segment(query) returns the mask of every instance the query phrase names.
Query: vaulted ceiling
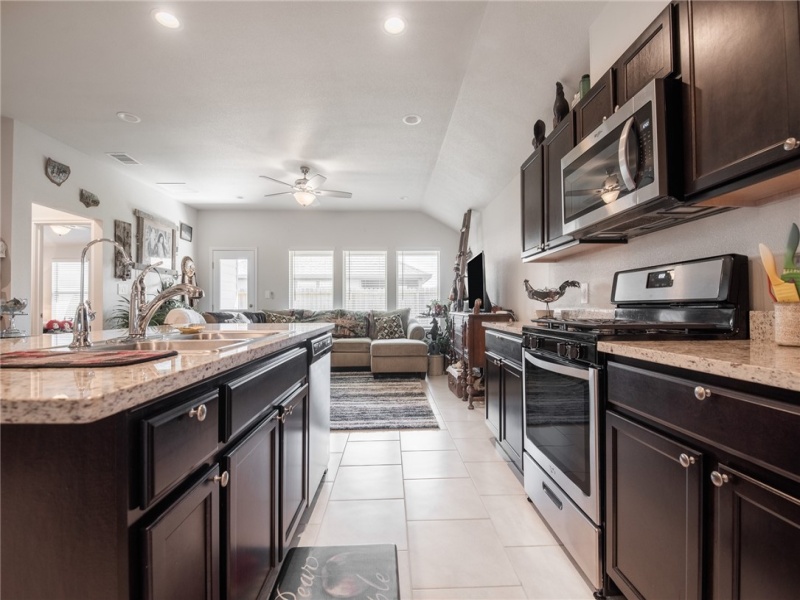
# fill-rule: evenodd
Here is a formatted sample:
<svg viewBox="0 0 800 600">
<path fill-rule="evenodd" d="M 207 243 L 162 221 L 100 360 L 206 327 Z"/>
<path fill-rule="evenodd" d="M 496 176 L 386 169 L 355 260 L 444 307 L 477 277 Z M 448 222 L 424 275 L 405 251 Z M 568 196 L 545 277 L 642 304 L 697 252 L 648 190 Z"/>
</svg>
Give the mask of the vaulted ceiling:
<svg viewBox="0 0 800 600">
<path fill-rule="evenodd" d="M 299 177 L 301 164 L 328 177 L 325 188 L 352 191 L 352 199 L 322 198 L 320 210 L 420 210 L 455 228 L 465 210 L 482 208 L 508 185 L 531 150 L 532 124 L 542 118 L 550 131 L 556 80 L 562 81 L 569 99 L 588 68 L 589 26 L 602 8 L 603 2 L 341 2 L 331 1 L 173 2 L 168 6 L 145 2 L 2 2 L 0 49 L 2 53 L 2 112 L 147 184 L 182 183 L 166 193 L 199 209 L 300 209 L 290 195 L 265 199 L 264 195 L 289 189 L 259 178 L 259 174 L 290 182 Z M 182 22 L 179 30 L 163 29 L 151 16 L 156 7 L 169 8 Z M 404 34 L 393 36 L 383 32 L 383 21 L 392 14 L 402 15 L 407 24 Z M 106 154 L 124 152 L 141 164 L 125 167 Z M 142 118 L 138 124 L 124 122 L 115 115 L 122 110 Z M 414 114 L 423 119 L 415 126 L 403 124 L 403 116 Z"/>
</svg>

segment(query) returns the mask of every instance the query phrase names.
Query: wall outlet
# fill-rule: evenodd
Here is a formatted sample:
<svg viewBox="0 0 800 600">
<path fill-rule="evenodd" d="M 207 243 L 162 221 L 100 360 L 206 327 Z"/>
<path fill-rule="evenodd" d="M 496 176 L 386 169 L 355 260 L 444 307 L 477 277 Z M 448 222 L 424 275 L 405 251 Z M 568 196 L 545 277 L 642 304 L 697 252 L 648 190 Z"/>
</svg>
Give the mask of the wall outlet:
<svg viewBox="0 0 800 600">
<path fill-rule="evenodd" d="M 118 283 L 117 286 L 117 293 L 124 296 L 129 295 L 131 291 L 131 284 L 129 283 Z"/>
<path fill-rule="evenodd" d="M 266 300 L 272 300 L 275 298 L 275 294 L 274 291 L 267 290 L 264 294 Z"/>
<path fill-rule="evenodd" d="M 581 297 L 581 304 L 588 304 L 589 300 L 589 286 L 588 282 L 580 283 Z"/>
</svg>

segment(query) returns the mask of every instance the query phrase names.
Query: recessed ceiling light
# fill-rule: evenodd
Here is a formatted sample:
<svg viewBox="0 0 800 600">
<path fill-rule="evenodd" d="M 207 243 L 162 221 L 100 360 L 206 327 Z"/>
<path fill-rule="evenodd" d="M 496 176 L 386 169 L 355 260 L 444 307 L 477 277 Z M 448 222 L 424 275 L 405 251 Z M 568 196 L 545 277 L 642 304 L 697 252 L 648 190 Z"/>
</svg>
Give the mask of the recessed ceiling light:
<svg viewBox="0 0 800 600">
<path fill-rule="evenodd" d="M 176 29 L 180 28 L 181 24 L 177 17 L 170 13 L 159 9 L 155 9 L 152 13 L 153 18 L 161 25 L 167 28 L 172 29 Z"/>
<path fill-rule="evenodd" d="M 410 198 L 407 196 L 402 196 L 401 195 L 400 200 L 405 201 L 406 201 Z"/>
<path fill-rule="evenodd" d="M 383 27 L 386 32 L 393 35 L 397 35 L 403 32 L 406 26 L 405 20 L 398 16 L 391 16 L 385 20 Z"/>
<path fill-rule="evenodd" d="M 405 124 L 410 125 L 415 125 L 419 124 L 422 120 L 420 116 L 411 114 L 407 115 L 402 119 Z"/>
<path fill-rule="evenodd" d="M 141 123 L 141 118 L 134 114 L 126 112 L 121 111 L 116 113 L 116 116 L 121 120 L 128 123 Z"/>
</svg>

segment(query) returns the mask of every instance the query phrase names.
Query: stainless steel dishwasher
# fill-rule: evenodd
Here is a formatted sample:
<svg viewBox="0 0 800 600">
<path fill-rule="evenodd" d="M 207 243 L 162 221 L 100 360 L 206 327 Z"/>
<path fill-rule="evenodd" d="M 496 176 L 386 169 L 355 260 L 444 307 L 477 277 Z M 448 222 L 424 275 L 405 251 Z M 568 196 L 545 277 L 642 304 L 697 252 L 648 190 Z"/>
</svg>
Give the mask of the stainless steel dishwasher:
<svg viewBox="0 0 800 600">
<path fill-rule="evenodd" d="M 320 484 L 327 470 L 330 454 L 330 397 L 332 334 L 328 334 L 309 340 L 310 363 L 309 368 L 310 433 L 309 438 L 309 502 L 313 499 Z"/>
</svg>

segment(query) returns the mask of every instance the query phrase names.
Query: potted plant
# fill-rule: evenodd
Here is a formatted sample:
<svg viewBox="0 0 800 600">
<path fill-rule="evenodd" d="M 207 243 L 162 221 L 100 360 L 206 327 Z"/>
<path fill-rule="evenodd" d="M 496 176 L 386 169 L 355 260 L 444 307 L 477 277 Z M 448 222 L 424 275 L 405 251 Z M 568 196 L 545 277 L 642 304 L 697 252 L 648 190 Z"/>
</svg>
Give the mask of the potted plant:
<svg viewBox="0 0 800 600">
<path fill-rule="evenodd" d="M 428 353 L 429 354 L 428 361 L 429 365 L 428 374 L 432 376 L 444 374 L 445 360 L 450 348 L 450 341 L 449 320 L 447 316 L 449 312 L 449 306 L 437 300 L 432 300 L 428 307 L 428 313 L 432 318 L 431 325 L 431 329 L 426 335 L 426 340 L 429 348 Z"/>
<path fill-rule="evenodd" d="M 116 329 L 128 329 L 129 325 L 130 302 L 130 298 L 121 296 L 119 304 L 114 308 L 108 321 L 108 327 Z M 162 326 L 167 315 L 173 308 L 190 308 L 189 305 L 175 298 L 173 298 L 164 302 L 157 310 L 150 322 L 150 326 Z M 175 282 L 170 278 L 164 278 L 161 282 L 159 293 L 171 287 Z"/>
</svg>

